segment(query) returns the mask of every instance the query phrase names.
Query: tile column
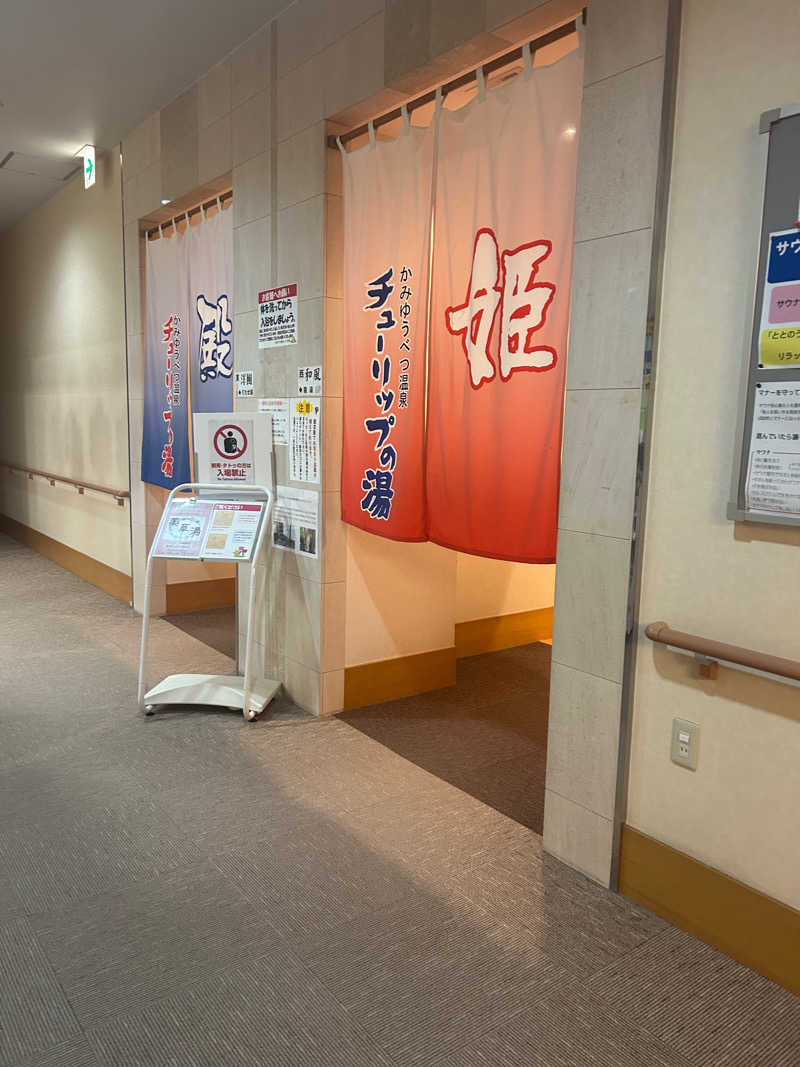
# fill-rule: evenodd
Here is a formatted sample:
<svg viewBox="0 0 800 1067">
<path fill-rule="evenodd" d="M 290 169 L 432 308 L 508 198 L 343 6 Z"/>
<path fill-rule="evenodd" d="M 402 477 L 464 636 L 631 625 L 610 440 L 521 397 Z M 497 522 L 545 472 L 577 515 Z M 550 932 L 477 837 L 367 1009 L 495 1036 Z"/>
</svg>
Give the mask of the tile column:
<svg viewBox="0 0 800 1067">
<path fill-rule="evenodd" d="M 576 204 L 576 222 L 557 566 L 544 832 L 544 848 L 605 886 L 611 882 L 624 663 L 635 495 L 655 203 L 659 164 L 668 0 L 591 0 L 588 9 L 585 76 Z"/>
</svg>

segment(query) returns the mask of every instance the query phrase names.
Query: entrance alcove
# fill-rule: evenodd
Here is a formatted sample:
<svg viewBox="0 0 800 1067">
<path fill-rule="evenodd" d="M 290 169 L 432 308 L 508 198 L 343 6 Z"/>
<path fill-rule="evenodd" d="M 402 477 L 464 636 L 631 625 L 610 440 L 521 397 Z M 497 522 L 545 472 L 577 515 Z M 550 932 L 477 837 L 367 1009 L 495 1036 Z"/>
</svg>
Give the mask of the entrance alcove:
<svg viewBox="0 0 800 1067">
<path fill-rule="evenodd" d="M 323 582 L 321 645 L 326 666 L 321 699 L 322 713 L 342 712 L 351 724 L 361 715 L 354 707 L 382 702 L 370 730 L 391 726 L 392 695 L 410 711 L 406 693 L 426 691 L 432 704 L 456 682 L 458 647 L 475 652 L 479 645 L 464 643 L 471 631 L 486 642 L 493 628 L 507 636 L 510 649 L 489 654 L 507 660 L 493 682 L 495 695 L 536 670 L 514 658 L 514 623 L 496 621 L 553 607 L 552 664 L 539 674 L 539 692 L 551 689 L 538 723 L 547 722 L 547 771 L 541 770 L 544 848 L 605 885 L 615 882 L 618 828 L 624 817 L 624 753 L 627 725 L 622 685 L 636 624 L 629 603 L 643 370 L 654 233 L 657 217 L 656 184 L 669 146 L 662 125 L 667 25 L 667 2 L 640 5 L 597 1 L 588 5 L 564 422 L 557 564 L 544 580 L 520 581 L 521 571 L 503 573 L 493 560 L 466 560 L 433 544 L 405 545 L 374 538 L 340 522 L 338 511 L 341 446 L 341 406 L 337 401 L 336 428 L 326 431 L 326 446 L 335 450 L 324 536 L 336 548 L 337 566 Z M 398 58 L 397 77 L 390 80 L 393 48 L 387 27 L 385 48 L 386 88 L 374 97 L 328 117 L 328 135 L 339 135 L 581 14 L 577 6 L 554 2 L 537 5 L 453 51 L 450 67 Z M 341 382 L 341 285 L 342 197 L 340 152 L 329 144 L 326 156 L 326 271 L 337 297 L 326 310 L 325 372 Z M 530 586 L 529 605 L 515 597 Z M 400 119 L 376 136 L 391 136 Z"/>
</svg>

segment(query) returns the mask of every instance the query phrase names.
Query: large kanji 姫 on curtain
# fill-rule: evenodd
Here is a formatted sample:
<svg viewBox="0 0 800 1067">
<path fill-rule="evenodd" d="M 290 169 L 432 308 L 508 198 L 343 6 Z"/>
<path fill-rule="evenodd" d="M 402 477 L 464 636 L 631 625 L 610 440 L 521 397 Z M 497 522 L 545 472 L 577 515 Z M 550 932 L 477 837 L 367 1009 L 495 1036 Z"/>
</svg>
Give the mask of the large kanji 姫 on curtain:
<svg viewBox="0 0 800 1067">
<path fill-rule="evenodd" d="M 495 90 L 483 91 L 462 110 L 442 113 L 439 126 L 432 288 L 426 482 L 429 538 L 438 543 L 468 553 L 532 563 L 555 561 L 564 381 L 568 324 L 577 144 L 582 78 L 582 53 L 578 48 L 554 64 L 526 71 Z"/>
<path fill-rule="evenodd" d="M 344 413 L 342 512 L 345 521 L 380 535 L 403 540 L 430 540 L 462 552 L 533 563 L 555 560 L 561 438 L 583 51 L 577 47 L 555 63 L 534 67 L 529 59 L 520 75 L 487 92 L 480 74 L 477 98 L 459 110 L 437 109 L 432 127 L 406 130 L 394 141 L 378 142 L 345 156 Z M 431 218 L 434 226 L 430 296 L 427 273 Z"/>
</svg>

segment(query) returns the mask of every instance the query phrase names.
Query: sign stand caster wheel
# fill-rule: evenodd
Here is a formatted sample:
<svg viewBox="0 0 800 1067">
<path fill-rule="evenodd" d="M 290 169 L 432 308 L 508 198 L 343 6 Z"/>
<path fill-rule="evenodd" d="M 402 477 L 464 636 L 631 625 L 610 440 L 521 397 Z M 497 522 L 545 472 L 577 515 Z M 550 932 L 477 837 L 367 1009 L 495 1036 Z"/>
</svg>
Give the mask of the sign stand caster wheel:
<svg viewBox="0 0 800 1067">
<path fill-rule="evenodd" d="M 156 708 L 156 706 L 152 704 L 145 705 L 145 715 L 149 717 L 154 715 Z"/>
</svg>

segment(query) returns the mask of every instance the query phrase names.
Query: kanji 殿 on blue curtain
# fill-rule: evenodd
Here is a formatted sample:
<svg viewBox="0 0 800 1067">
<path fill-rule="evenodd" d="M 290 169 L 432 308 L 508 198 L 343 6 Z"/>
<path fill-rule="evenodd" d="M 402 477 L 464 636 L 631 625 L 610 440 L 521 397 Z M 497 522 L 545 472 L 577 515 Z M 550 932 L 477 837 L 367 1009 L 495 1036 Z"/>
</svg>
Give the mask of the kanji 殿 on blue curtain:
<svg viewBox="0 0 800 1067">
<path fill-rule="evenodd" d="M 191 403 L 193 412 L 224 412 L 233 410 L 233 247 L 232 210 L 219 210 L 200 223 L 189 227 L 187 234 L 189 249 L 189 283 L 191 366 Z"/>
<path fill-rule="evenodd" d="M 463 552 L 529 563 L 555 562 L 564 386 L 566 363 L 579 117 L 582 91 L 583 49 L 579 46 L 553 64 L 533 67 L 528 53 L 524 72 L 494 89 L 485 89 L 479 76 L 477 98 L 457 111 L 442 110 L 439 123 L 430 327 L 429 394 L 426 458 L 428 533 L 431 541 Z"/>
<path fill-rule="evenodd" d="M 141 467 L 142 481 L 169 489 L 190 480 L 189 405 L 188 385 L 189 335 L 187 240 L 174 228 L 171 236 L 146 241 L 146 316 L 143 427 Z"/>
<path fill-rule="evenodd" d="M 219 210 L 180 231 L 170 225 L 170 235 L 147 241 L 146 262 L 146 313 L 144 413 L 142 448 L 142 480 L 168 489 L 191 480 L 191 413 L 232 411 L 233 405 L 233 266 L 231 210 Z"/>
</svg>

